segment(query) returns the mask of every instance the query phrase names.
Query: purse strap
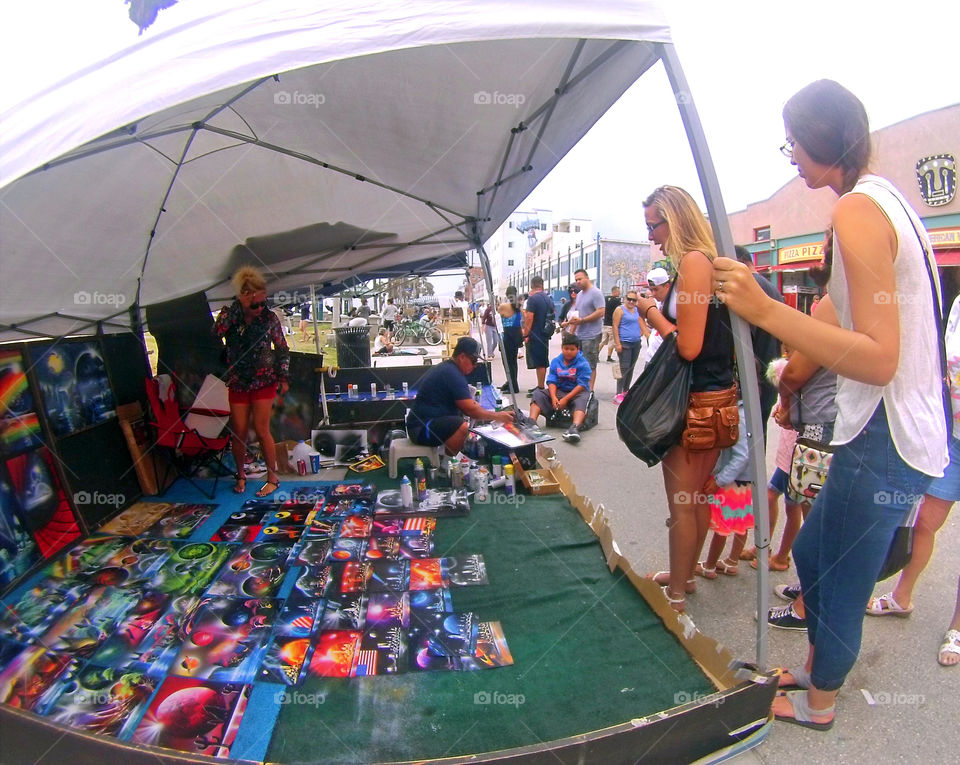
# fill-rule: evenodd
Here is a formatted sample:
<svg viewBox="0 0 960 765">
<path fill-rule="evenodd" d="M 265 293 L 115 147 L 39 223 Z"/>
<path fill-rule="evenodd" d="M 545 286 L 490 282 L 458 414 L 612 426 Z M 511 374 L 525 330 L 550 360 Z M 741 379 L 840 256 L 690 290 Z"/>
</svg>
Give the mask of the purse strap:
<svg viewBox="0 0 960 765">
<path fill-rule="evenodd" d="M 931 261 L 935 262 L 933 254 L 928 246 L 928 240 L 921 235 L 910 211 L 898 193 L 892 188 L 887 186 L 888 191 L 900 204 L 909 220 L 923 252 L 924 260 L 931 288 L 940 352 L 941 378 L 941 396 L 945 419 L 947 438 L 951 434 L 953 420 L 951 398 L 949 392 L 949 375 L 946 352 L 944 328 L 942 309 L 942 298 L 937 286 L 937 281 L 934 276 Z"/>
</svg>

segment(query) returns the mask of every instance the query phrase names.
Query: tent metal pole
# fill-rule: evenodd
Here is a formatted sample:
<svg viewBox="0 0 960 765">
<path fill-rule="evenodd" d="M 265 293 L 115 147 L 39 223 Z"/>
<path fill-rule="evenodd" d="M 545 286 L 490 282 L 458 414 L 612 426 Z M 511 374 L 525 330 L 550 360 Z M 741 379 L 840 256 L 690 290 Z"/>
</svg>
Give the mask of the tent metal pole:
<svg viewBox="0 0 960 765">
<path fill-rule="evenodd" d="M 510 398 L 514 412 L 520 412 L 517 396 L 518 392 L 512 384 L 509 368 L 507 362 L 505 348 L 502 335 L 498 325 L 497 338 L 497 342 L 506 378 L 507 386 L 509 390 Z M 479 240 L 478 235 L 475 246 L 480 258 L 488 293 L 493 300 L 493 289 L 492 272 L 488 256 Z M 491 386 L 494 381 L 491 379 Z"/>
<path fill-rule="evenodd" d="M 764 500 L 766 485 L 765 447 L 760 412 L 759 389 L 749 325 L 731 311 L 730 315 L 746 417 L 746 433 L 750 447 L 750 462 L 753 472 L 753 499 L 758 571 L 757 601 L 756 664 L 761 671 L 765 669 L 767 660 L 768 564 L 770 536 L 769 519 Z M 718 181 L 703 128 L 673 44 L 661 43 L 658 48 L 679 109 L 699 176 L 718 252 L 733 257 L 734 245 Z"/>
<path fill-rule="evenodd" d="M 310 286 L 310 296 L 311 310 L 310 314 L 313 327 L 314 340 L 316 352 L 319 358 L 321 353 L 318 330 L 318 324 L 317 301 L 316 296 L 315 287 L 312 283 Z"/>
</svg>

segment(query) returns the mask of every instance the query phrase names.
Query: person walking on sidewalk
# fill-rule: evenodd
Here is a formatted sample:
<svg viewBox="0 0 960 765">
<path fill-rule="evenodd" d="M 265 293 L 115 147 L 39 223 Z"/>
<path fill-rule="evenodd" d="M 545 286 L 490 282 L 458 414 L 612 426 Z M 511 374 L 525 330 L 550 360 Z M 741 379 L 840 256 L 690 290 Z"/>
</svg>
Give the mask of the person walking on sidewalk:
<svg viewBox="0 0 960 765">
<path fill-rule="evenodd" d="M 612 354 L 614 349 L 613 316 L 617 308 L 621 306 L 622 302 L 620 296 L 620 287 L 615 285 L 611 290 L 611 294 L 605 300 L 605 308 L 604 313 L 600 348 L 606 346 L 607 350 L 606 360 L 608 363 L 612 362 Z"/>
<path fill-rule="evenodd" d="M 625 392 L 629 387 L 636 363 L 642 351 L 642 341 L 649 333 L 646 323 L 641 320 L 637 306 L 638 295 L 634 289 L 627 293 L 625 303 L 617 307 L 614 313 L 612 327 L 621 375 L 617 381 L 617 391 L 613 401 L 618 404 L 622 402 Z"/>
</svg>

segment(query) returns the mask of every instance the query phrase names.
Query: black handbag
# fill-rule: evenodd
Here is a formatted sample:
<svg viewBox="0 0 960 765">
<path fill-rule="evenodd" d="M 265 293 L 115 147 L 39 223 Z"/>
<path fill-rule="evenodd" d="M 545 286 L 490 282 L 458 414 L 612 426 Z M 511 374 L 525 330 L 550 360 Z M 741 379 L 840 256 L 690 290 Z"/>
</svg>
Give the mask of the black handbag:
<svg viewBox="0 0 960 765">
<path fill-rule="evenodd" d="M 933 296 L 933 307 L 936 320 L 940 351 L 942 397 L 948 437 L 951 433 L 952 425 L 951 396 L 950 392 L 941 303 L 931 265 L 932 255 L 909 213 L 909 211 L 897 194 L 892 194 L 903 206 L 921 246 Z M 914 506 L 909 516 L 896 530 L 877 580 L 882 581 L 901 571 L 910 561 L 912 557 L 914 529 L 919 510 L 919 501 Z"/>
<path fill-rule="evenodd" d="M 616 421 L 618 435 L 630 452 L 650 466 L 658 464 L 669 450 L 678 443 L 685 427 L 692 373 L 691 363 L 679 355 L 676 332 L 664 337 L 660 346 L 639 377 L 633 384 L 618 407 Z"/>
</svg>

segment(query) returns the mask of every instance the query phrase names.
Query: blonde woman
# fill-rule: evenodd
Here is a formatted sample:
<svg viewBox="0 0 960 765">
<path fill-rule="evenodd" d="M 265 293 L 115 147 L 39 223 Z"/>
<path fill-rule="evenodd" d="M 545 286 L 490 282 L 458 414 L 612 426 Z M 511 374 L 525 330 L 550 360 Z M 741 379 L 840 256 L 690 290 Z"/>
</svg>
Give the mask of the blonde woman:
<svg viewBox="0 0 960 765">
<path fill-rule="evenodd" d="M 269 495 L 279 488 L 274 441 L 269 428 L 273 402 L 276 395 L 288 391 L 289 352 L 281 324 L 275 314 L 266 308 L 266 280 L 257 269 L 247 266 L 239 269 L 231 279 L 237 299 L 221 310 L 216 323 L 216 334 L 225 341 L 227 362 L 226 381 L 229 392 L 231 441 L 232 451 L 237 468 L 235 492 L 242 495 L 246 488 L 244 468 L 246 453 L 246 439 L 251 423 L 259 440 L 268 471 L 266 483 L 256 493 L 257 498 Z"/>
<path fill-rule="evenodd" d="M 663 185 L 642 202 L 649 238 L 669 257 L 677 272 L 660 310 L 653 297 L 640 297 L 637 302 L 639 313 L 649 327 L 664 337 L 676 331 L 678 352 L 692 365 L 691 394 L 732 389 L 734 384 L 733 367 L 734 346 L 727 309 L 712 299 L 713 265 L 717 252 L 708 223 L 693 198 L 681 188 Z M 664 587 L 664 592 L 673 609 L 683 612 L 685 606 L 685 594 L 695 592 L 694 570 L 709 527 L 710 511 L 703 489 L 719 456 L 719 448 L 694 452 L 677 443 L 661 462 L 670 515 L 669 538 L 670 569 L 649 576 Z M 736 393 L 734 388 L 731 402 L 736 406 Z"/>
</svg>

